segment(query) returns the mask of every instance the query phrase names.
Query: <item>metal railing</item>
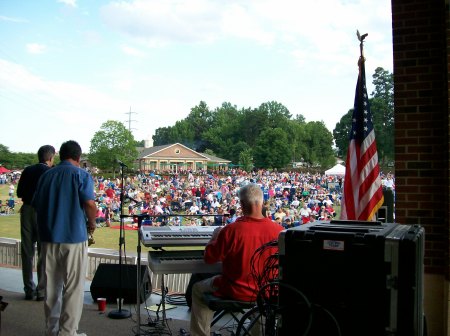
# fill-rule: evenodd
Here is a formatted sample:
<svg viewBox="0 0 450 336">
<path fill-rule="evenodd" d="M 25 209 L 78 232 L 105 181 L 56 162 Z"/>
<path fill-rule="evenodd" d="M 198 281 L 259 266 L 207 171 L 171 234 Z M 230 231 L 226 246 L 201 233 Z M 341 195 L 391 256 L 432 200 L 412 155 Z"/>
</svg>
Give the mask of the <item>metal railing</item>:
<svg viewBox="0 0 450 336">
<path fill-rule="evenodd" d="M 115 250 L 99 248 L 88 248 L 88 264 L 86 272 L 86 278 L 92 280 L 100 263 L 106 263 L 119 264 L 119 252 Z M 6 238 L 0 238 L 0 266 L 16 267 L 21 268 L 21 241 L 16 239 Z M 164 282 L 169 291 L 170 292 L 185 293 L 191 274 L 170 274 L 165 276 Z M 149 268 L 149 273 L 151 280 L 153 289 L 160 290 L 161 274 L 153 274 Z M 125 264 L 137 264 L 137 257 L 134 253 L 129 255 L 122 255 L 122 262 Z M 141 265 L 147 265 L 147 256 L 141 258 Z M 33 264 L 35 268 L 36 264 L 37 256 L 35 256 Z"/>
</svg>

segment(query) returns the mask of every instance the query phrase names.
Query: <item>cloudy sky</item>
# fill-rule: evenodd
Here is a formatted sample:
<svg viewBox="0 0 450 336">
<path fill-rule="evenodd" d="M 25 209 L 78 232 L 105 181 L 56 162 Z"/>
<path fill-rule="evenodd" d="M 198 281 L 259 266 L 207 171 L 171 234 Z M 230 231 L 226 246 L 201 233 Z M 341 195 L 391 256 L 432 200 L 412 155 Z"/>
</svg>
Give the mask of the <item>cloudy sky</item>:
<svg viewBox="0 0 450 336">
<path fill-rule="evenodd" d="M 392 73 L 391 0 L 324 0 L 310 1 L 288 0 L 137 0 L 119 1 L 97 0 L 0 0 L 0 99 L 1 121 L 0 142 L 14 152 L 35 152 L 42 144 L 51 144 L 58 149 L 62 142 L 72 139 L 80 143 L 84 152 L 88 152 L 91 138 L 106 120 L 119 120 L 130 126 L 136 140 L 150 139 L 156 128 L 170 126 L 188 115 L 191 109 L 203 100 L 212 110 L 227 101 L 238 107 L 257 107 L 264 102 L 277 101 L 287 107 L 292 115 L 302 114 L 309 121 L 324 121 L 330 132 L 347 111 L 352 108 L 358 69 L 359 45 L 355 30 L 368 34 L 365 45 L 366 67 L 369 95 L 372 90 L 371 81 L 375 67 L 382 67 Z"/>
</svg>

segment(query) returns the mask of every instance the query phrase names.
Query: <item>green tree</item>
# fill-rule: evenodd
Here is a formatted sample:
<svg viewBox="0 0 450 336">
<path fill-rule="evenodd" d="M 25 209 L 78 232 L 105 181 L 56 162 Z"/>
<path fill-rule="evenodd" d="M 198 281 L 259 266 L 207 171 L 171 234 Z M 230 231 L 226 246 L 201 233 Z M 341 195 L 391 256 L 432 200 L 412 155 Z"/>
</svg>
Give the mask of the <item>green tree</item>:
<svg viewBox="0 0 450 336">
<path fill-rule="evenodd" d="M 135 143 L 135 147 L 144 147 L 145 145 L 145 140 L 137 141 L 136 139 Z"/>
<path fill-rule="evenodd" d="M 171 133 L 170 137 L 171 141 L 168 143 L 174 143 L 179 142 L 186 146 L 195 150 L 196 137 L 195 130 L 192 128 L 190 123 L 186 119 L 175 122 L 175 126 L 171 129 Z"/>
<path fill-rule="evenodd" d="M 290 130 L 289 134 L 290 144 L 291 154 L 290 152 L 292 162 L 304 161 L 304 157 L 308 157 L 308 153 L 309 149 L 307 143 L 308 138 L 306 124 L 304 117 L 300 115 L 300 118 L 293 119 L 290 123 Z"/>
<path fill-rule="evenodd" d="M 265 115 L 266 119 L 265 123 L 264 128 L 268 127 L 273 128 L 279 128 L 286 129 L 288 122 L 291 118 L 291 115 L 289 111 L 285 106 L 280 103 L 273 101 L 267 102 L 260 105 L 258 109 L 260 111 Z"/>
<path fill-rule="evenodd" d="M 194 143 L 190 147 L 198 151 L 203 152 L 207 147 L 207 145 L 203 138 L 203 133 L 208 130 L 211 126 L 212 118 L 212 114 L 209 109 L 207 105 L 204 101 L 200 101 L 199 105 L 192 108 L 190 113 L 185 120 L 189 128 L 193 135 Z"/>
<path fill-rule="evenodd" d="M 27 153 L 20 152 L 16 153 L 11 153 L 10 160 L 10 168 L 13 169 L 22 169 L 26 167 L 27 166 L 37 163 L 38 161 L 37 153 Z"/>
<path fill-rule="evenodd" d="M 380 67 L 377 67 L 373 76 L 373 82 L 375 88 L 369 101 L 372 114 L 380 163 L 385 163 L 394 160 L 394 103 L 393 80 L 393 74 L 392 74 Z M 341 119 L 336 125 L 333 134 L 339 157 L 346 158 L 349 141 L 349 133 L 351 129 L 351 120 L 353 113 L 353 109 L 350 109 Z"/>
<path fill-rule="evenodd" d="M 217 156 L 228 159 L 237 163 L 239 156 L 240 148 L 236 148 L 242 137 L 241 132 L 240 114 L 235 106 L 234 106 L 229 103 L 223 103 L 221 107 L 217 108 L 212 114 L 211 126 L 203 132 L 203 138 L 207 144 L 207 146 L 213 149 Z"/>
<path fill-rule="evenodd" d="M 253 167 L 253 154 L 251 149 L 250 148 L 246 148 L 239 153 L 239 165 L 241 165 L 242 169 L 246 171 L 250 171 Z"/>
<path fill-rule="evenodd" d="M 9 147 L 6 146 L 2 144 L 0 144 L 0 164 L 5 167 L 7 168 L 11 167 L 12 161 L 12 154 L 9 150 Z"/>
<path fill-rule="evenodd" d="M 173 127 L 160 127 L 162 128 L 157 128 L 155 131 L 155 135 L 152 136 L 152 138 L 154 146 L 166 145 L 167 144 L 173 143 L 172 140 L 171 135 L 172 137 L 172 131 Z"/>
<path fill-rule="evenodd" d="M 91 141 L 90 150 L 88 157 L 93 165 L 101 169 L 107 169 L 112 168 L 114 172 L 116 167 L 115 159 L 117 159 L 125 163 L 129 167 L 133 167 L 133 163 L 137 159 L 138 155 L 135 145 L 135 140 L 131 132 L 119 121 L 109 120 L 101 125 L 100 130 L 95 133 Z"/>
<path fill-rule="evenodd" d="M 285 131 L 280 128 L 273 128 L 275 129 L 268 128 L 261 132 L 260 136 L 257 138 L 256 145 L 254 149 L 254 158 L 255 166 L 259 168 L 285 168 L 288 164 L 290 160 L 289 151 L 289 146 L 287 134 Z"/>
<path fill-rule="evenodd" d="M 332 145 L 333 137 L 330 131 L 326 127 L 323 121 L 314 121 L 306 124 L 306 133 L 308 138 L 306 139 L 307 151 L 306 157 L 304 159 L 310 166 L 314 166 L 327 167 L 335 163 L 334 151 L 333 153 Z"/>
<path fill-rule="evenodd" d="M 350 109 L 340 120 L 336 125 L 333 131 L 333 135 L 335 143 L 337 149 L 337 153 L 339 157 L 344 158 L 346 157 L 347 150 L 349 143 L 349 136 L 352 125 L 352 117 L 354 109 Z"/>
<path fill-rule="evenodd" d="M 375 87 L 370 104 L 373 117 L 377 146 L 378 155 L 381 164 L 385 164 L 394 159 L 394 95 L 393 74 L 380 67 L 377 67 L 373 76 L 373 83 Z"/>
<path fill-rule="evenodd" d="M 217 156 L 217 155 L 214 151 L 210 149 L 206 149 L 204 152 L 204 154 L 206 154 L 212 156 Z"/>
<path fill-rule="evenodd" d="M 262 131 L 268 127 L 266 110 L 265 112 L 264 109 L 255 109 L 247 108 L 242 111 L 242 115 L 240 119 L 240 124 L 242 125 L 243 129 L 241 133 L 241 140 L 248 144 L 252 149 L 256 144 L 257 140 Z"/>
</svg>

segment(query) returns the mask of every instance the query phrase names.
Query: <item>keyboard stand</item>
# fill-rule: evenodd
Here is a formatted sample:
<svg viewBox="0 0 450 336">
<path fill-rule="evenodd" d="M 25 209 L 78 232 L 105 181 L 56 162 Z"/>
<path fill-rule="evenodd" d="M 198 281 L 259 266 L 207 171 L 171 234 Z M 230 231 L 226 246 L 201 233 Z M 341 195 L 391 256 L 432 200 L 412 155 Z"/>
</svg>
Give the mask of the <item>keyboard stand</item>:
<svg viewBox="0 0 450 336">
<path fill-rule="evenodd" d="M 166 293 L 167 291 L 165 287 L 164 278 L 165 274 L 161 274 L 161 300 L 157 310 L 156 311 L 156 318 L 157 316 L 156 322 L 160 321 L 159 320 L 159 313 L 161 306 L 162 308 L 162 322 L 164 323 L 168 320 L 166 316 L 165 301 L 166 297 Z"/>
</svg>

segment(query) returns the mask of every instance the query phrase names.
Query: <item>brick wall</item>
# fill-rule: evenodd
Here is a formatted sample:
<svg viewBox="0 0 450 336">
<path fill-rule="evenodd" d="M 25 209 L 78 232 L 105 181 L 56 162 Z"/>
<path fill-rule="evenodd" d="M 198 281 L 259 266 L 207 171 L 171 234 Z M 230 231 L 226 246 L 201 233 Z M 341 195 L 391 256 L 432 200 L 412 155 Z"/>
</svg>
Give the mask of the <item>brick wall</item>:
<svg viewBox="0 0 450 336">
<path fill-rule="evenodd" d="M 449 138 L 448 79 L 449 61 L 447 57 L 448 39 L 448 28 L 446 0 L 392 0 L 394 67 L 395 129 L 396 222 L 406 224 L 419 224 L 425 226 L 426 236 L 425 271 L 429 273 L 443 274 L 448 272 L 449 220 Z"/>
</svg>

